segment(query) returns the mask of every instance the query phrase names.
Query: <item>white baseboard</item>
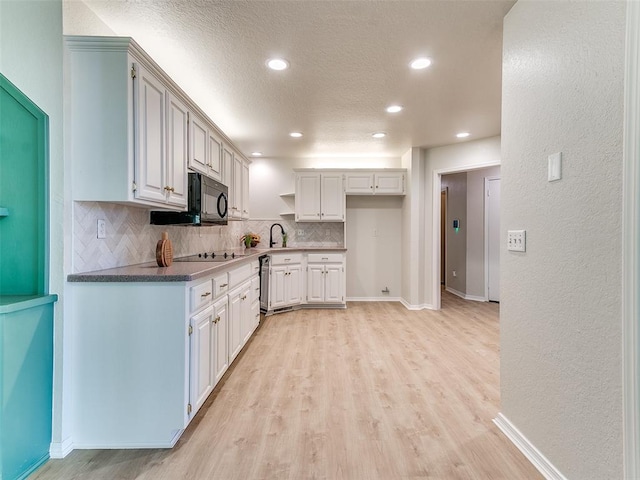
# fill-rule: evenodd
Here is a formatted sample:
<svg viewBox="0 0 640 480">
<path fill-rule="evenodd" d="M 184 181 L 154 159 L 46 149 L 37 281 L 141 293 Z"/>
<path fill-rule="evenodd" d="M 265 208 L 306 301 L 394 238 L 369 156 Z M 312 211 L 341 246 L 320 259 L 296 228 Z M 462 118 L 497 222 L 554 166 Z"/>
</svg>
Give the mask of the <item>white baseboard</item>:
<svg viewBox="0 0 640 480">
<path fill-rule="evenodd" d="M 483 296 L 467 295 L 466 294 L 464 298 L 467 300 L 481 302 L 485 302 L 488 300 Z"/>
<path fill-rule="evenodd" d="M 414 305 L 410 304 L 405 300 L 401 298 L 400 301 L 408 310 L 412 310 L 415 311 L 427 309 L 428 310 L 434 310 L 434 309 L 433 305 L 429 304 L 422 304 Z"/>
<path fill-rule="evenodd" d="M 548 480 L 567 480 L 567 479 L 520 431 L 500 412 L 493 422 L 505 435 L 525 456 L 540 473 Z"/>
<path fill-rule="evenodd" d="M 401 301 L 400 297 L 347 297 L 347 302 L 399 302 Z"/>
<path fill-rule="evenodd" d="M 49 452 L 50 458 L 59 459 L 65 458 L 68 454 L 72 452 L 74 448 L 73 443 L 70 436 L 61 442 L 53 442 L 50 444 L 50 448 Z"/>
<path fill-rule="evenodd" d="M 462 292 L 461 292 L 449 287 L 445 287 L 446 291 L 455 295 L 463 299 L 472 301 L 485 302 L 488 300 L 484 297 L 472 295 L 468 295 Z"/>
</svg>

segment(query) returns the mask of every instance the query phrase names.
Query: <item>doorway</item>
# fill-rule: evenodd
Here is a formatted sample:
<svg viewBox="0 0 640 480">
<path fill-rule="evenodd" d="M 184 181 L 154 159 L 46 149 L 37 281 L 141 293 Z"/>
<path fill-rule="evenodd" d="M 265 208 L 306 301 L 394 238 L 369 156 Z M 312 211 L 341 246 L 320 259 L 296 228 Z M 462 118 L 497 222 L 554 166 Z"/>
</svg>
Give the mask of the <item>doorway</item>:
<svg viewBox="0 0 640 480">
<path fill-rule="evenodd" d="M 484 220 L 485 190 L 484 181 L 485 177 L 500 177 L 500 163 L 496 163 L 477 166 L 465 166 L 434 170 L 432 180 L 432 233 L 433 237 L 432 248 L 432 263 L 433 267 L 431 284 L 432 290 L 432 308 L 438 311 L 441 307 L 441 294 L 443 270 L 446 262 L 443 258 L 443 245 L 446 241 L 446 235 L 443 235 L 443 227 L 442 222 L 447 210 L 443 211 L 443 189 L 442 175 L 466 173 L 474 179 L 469 183 L 470 193 L 468 204 L 470 209 L 476 211 L 471 215 L 477 223 L 475 233 L 469 234 L 473 241 L 471 244 L 475 251 L 473 259 L 468 262 L 472 274 L 467 277 L 467 283 L 473 287 L 469 292 L 465 292 L 464 298 L 469 300 L 488 301 L 488 297 L 486 293 L 486 275 L 487 265 Z M 460 234 L 468 225 L 468 221 L 460 223 Z M 447 200 L 446 209 L 451 200 L 451 192 L 447 191 Z M 499 273 L 495 272 L 492 278 L 499 279 Z M 499 252 L 499 243 L 495 250 Z M 499 292 L 499 286 L 493 289 Z M 499 241 L 499 231 L 497 236 Z"/>
</svg>

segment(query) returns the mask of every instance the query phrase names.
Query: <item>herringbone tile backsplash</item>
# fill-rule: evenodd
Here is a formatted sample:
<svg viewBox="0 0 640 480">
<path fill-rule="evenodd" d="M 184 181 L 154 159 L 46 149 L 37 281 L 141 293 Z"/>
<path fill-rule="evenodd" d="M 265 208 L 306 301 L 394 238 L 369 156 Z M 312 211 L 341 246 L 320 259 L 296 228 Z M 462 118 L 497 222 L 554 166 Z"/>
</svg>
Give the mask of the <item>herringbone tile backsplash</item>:
<svg viewBox="0 0 640 480">
<path fill-rule="evenodd" d="M 344 223 L 297 223 L 290 219 L 233 221 L 226 226 L 199 227 L 157 226 L 149 224 L 149 213 L 148 209 L 106 203 L 90 202 L 74 202 L 73 239 L 74 243 L 73 272 L 78 273 L 155 261 L 155 247 L 163 231 L 167 231 L 173 244 L 175 258 L 205 251 L 237 250 L 241 248 L 240 237 L 248 232 L 260 234 L 262 238 L 259 248 L 269 248 L 269 228 L 274 223 L 280 223 L 288 234 L 288 246 L 340 247 L 344 245 Z M 105 239 L 97 239 L 97 219 L 105 219 L 107 235 Z M 280 228 L 274 228 L 274 240 L 281 244 Z"/>
</svg>

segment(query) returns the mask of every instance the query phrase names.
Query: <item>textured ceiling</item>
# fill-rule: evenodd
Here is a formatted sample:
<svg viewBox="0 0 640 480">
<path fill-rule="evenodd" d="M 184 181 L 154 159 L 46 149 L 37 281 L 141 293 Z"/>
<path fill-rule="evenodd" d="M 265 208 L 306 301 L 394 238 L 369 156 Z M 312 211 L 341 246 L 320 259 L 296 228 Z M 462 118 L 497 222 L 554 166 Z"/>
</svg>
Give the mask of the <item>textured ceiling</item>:
<svg viewBox="0 0 640 480">
<path fill-rule="evenodd" d="M 238 1 L 84 0 L 87 5 L 118 35 L 132 36 L 200 106 L 247 156 L 255 150 L 263 152 L 265 157 L 399 157 L 411 147 L 428 147 L 459 142 L 454 135 L 462 130 L 471 132 L 470 140 L 500 134 L 502 20 L 515 1 Z M 275 55 L 290 61 L 290 69 L 275 73 L 264 66 L 267 59 Z M 407 65 L 416 56 L 429 56 L 433 62 L 432 67 L 414 72 Z M 405 106 L 399 114 L 385 113 L 385 107 L 393 103 Z M 292 131 L 303 131 L 304 137 L 294 140 L 287 135 Z M 372 132 L 385 131 L 388 137 L 374 140 Z"/>
</svg>

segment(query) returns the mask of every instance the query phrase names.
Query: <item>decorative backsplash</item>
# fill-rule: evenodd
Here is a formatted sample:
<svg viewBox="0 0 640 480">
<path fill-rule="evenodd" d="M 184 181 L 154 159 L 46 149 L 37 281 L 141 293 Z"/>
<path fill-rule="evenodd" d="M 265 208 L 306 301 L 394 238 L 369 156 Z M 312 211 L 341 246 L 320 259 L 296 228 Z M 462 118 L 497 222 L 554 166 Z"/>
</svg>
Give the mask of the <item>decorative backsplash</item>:
<svg viewBox="0 0 640 480">
<path fill-rule="evenodd" d="M 344 223 L 295 223 L 293 219 L 232 221 L 226 226 L 193 227 L 173 226 L 158 226 L 149 224 L 149 209 L 107 203 L 89 202 L 74 202 L 73 251 L 73 274 L 154 261 L 156 245 L 163 231 L 167 231 L 172 242 L 175 257 L 184 256 L 205 251 L 228 251 L 241 249 L 240 237 L 248 232 L 260 234 L 261 238 L 259 248 L 269 248 L 269 228 L 274 223 L 280 223 L 288 234 L 288 246 L 339 247 L 344 246 Z M 106 239 L 97 239 L 97 219 L 106 220 Z M 280 228 L 275 227 L 274 232 L 274 240 L 281 244 Z"/>
</svg>

